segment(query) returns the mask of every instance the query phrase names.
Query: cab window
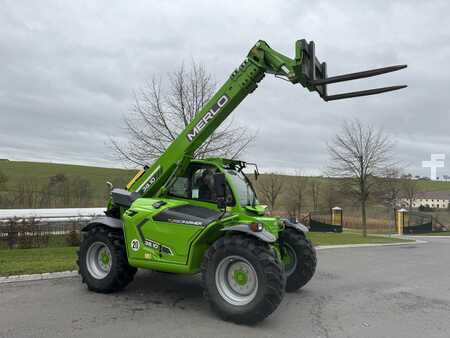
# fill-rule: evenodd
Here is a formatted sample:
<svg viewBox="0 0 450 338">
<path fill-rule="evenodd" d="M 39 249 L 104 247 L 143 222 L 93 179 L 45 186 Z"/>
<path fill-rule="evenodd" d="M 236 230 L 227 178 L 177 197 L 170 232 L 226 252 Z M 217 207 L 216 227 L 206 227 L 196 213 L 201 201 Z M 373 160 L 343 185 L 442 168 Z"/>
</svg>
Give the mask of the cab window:
<svg viewBox="0 0 450 338">
<path fill-rule="evenodd" d="M 216 167 L 208 165 L 191 165 L 188 169 L 186 175 L 177 177 L 177 178 L 169 189 L 169 195 L 177 197 L 191 199 L 208 202 L 216 203 L 217 201 L 214 185 L 214 174 L 220 171 Z M 230 190 L 227 184 L 228 205 L 234 204 L 233 198 Z"/>
</svg>

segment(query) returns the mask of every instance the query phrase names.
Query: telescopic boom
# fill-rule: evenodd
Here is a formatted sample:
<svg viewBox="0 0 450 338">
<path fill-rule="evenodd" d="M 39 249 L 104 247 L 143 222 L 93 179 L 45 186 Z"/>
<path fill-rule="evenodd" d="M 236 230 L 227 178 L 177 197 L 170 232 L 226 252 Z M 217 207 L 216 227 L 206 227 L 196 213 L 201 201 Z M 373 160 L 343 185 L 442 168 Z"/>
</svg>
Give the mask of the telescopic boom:
<svg viewBox="0 0 450 338">
<path fill-rule="evenodd" d="M 293 59 L 274 50 L 265 42 L 261 40 L 256 43 L 243 62 L 230 76 L 211 99 L 196 114 L 192 121 L 158 159 L 149 167 L 139 173 L 127 186 L 128 191 L 138 192 L 142 196 L 157 196 L 164 192 L 173 177 L 189 163 L 195 152 L 245 98 L 249 94 L 255 90 L 266 73 L 283 78 L 294 84 L 299 83 L 310 91 L 316 91 L 324 101 L 329 101 L 376 94 L 401 89 L 407 85 L 393 86 L 332 95 L 327 95 L 327 85 L 335 83 L 374 76 L 403 69 L 407 65 L 400 65 L 330 77 L 327 77 L 327 66 L 325 62 L 319 62 L 315 55 L 314 41 L 308 43 L 305 39 L 296 41 L 295 48 L 295 55 Z"/>
</svg>

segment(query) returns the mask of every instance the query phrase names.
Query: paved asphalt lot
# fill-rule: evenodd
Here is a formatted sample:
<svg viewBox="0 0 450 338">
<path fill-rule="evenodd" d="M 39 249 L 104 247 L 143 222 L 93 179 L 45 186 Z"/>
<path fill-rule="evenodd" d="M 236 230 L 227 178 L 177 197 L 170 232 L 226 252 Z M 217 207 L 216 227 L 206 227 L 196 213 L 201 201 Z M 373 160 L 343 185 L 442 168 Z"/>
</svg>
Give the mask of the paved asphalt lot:
<svg viewBox="0 0 450 338">
<path fill-rule="evenodd" d="M 203 299 L 198 279 L 150 272 L 140 272 L 133 283 L 123 292 L 111 295 L 101 295 L 88 292 L 78 278 L 73 278 L 0 285 L 0 337 L 7 337 L 159 337 L 382 337 L 450 337 L 450 239 L 427 239 L 431 243 L 406 246 L 342 249 L 320 251 L 318 272 L 311 282 L 301 291 L 287 295 L 276 312 L 262 323 L 253 327 L 237 325 L 221 321 L 212 314 Z"/>
</svg>

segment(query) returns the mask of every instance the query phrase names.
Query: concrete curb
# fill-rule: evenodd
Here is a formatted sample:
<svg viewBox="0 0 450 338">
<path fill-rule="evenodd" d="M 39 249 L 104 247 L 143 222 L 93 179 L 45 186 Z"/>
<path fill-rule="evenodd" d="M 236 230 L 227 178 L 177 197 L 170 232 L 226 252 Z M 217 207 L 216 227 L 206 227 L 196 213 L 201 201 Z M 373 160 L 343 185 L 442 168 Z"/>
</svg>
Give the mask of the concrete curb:
<svg viewBox="0 0 450 338">
<path fill-rule="evenodd" d="M 9 276 L 5 277 L 0 277 L 0 284 L 12 283 L 17 282 L 28 281 L 32 281 L 45 280 L 62 278 L 73 277 L 78 275 L 78 271 L 61 271 L 63 272 L 44 273 L 38 274 L 16 275 Z"/>
<path fill-rule="evenodd" d="M 450 236 L 427 236 L 415 235 L 406 237 L 405 238 L 409 239 L 421 238 L 434 239 L 432 238 L 445 239 L 450 239 Z"/>
<path fill-rule="evenodd" d="M 354 248 L 375 247 L 391 246 L 412 245 L 429 243 L 426 241 L 419 240 L 415 240 L 413 242 L 409 242 L 387 243 L 375 243 L 359 244 L 337 245 L 332 245 L 318 246 L 317 245 L 316 250 L 326 250 L 335 249 Z"/>
<path fill-rule="evenodd" d="M 50 273 L 33 274 L 21 275 L 15 275 L 4 277 L 0 277 L 0 284 L 12 283 L 19 282 L 34 281 L 55 279 L 73 277 L 77 276 L 79 272 L 75 271 L 66 271 Z M 321 246 L 317 246 L 315 250 L 327 250 L 334 249 L 353 248 L 372 247 L 393 246 L 406 245 L 410 245 L 428 243 L 427 241 L 416 240 L 413 242 L 385 243 L 361 244 L 335 245 Z"/>
</svg>

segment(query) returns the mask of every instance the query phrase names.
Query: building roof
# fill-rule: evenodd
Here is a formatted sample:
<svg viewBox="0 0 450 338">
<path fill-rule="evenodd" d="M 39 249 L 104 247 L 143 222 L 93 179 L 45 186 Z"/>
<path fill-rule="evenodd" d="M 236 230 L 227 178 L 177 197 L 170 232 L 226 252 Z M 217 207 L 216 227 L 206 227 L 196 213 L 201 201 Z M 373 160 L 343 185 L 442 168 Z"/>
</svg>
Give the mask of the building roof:
<svg viewBox="0 0 450 338">
<path fill-rule="evenodd" d="M 450 191 L 421 191 L 417 193 L 416 198 L 417 199 L 425 199 L 444 200 L 450 200 Z"/>
</svg>

